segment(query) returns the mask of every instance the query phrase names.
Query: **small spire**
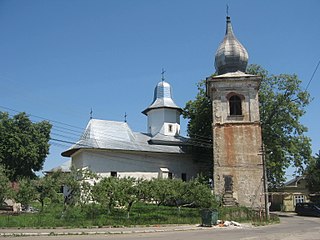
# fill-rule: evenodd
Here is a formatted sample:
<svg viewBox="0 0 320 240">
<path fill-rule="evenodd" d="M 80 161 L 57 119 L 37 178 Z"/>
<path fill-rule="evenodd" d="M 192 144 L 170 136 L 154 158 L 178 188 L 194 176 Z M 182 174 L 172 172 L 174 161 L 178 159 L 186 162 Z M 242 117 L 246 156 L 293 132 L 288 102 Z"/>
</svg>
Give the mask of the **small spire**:
<svg viewBox="0 0 320 240">
<path fill-rule="evenodd" d="M 227 15 L 226 20 L 226 31 L 225 35 L 233 36 L 234 35 L 232 27 L 231 20 L 230 16 Z"/>
<path fill-rule="evenodd" d="M 124 120 L 125 124 L 127 121 L 127 117 L 128 115 L 126 113 L 125 111 Z"/>
<path fill-rule="evenodd" d="M 161 76 L 162 74 L 161 80 L 164 81 L 165 80 L 164 73 L 166 72 L 163 67 L 162 69 Z"/>
<path fill-rule="evenodd" d="M 93 117 L 93 111 L 91 107 L 90 115 L 90 119 L 94 118 Z"/>
<path fill-rule="evenodd" d="M 228 18 L 229 16 L 229 7 L 227 3 L 226 5 L 226 14 Z"/>
</svg>

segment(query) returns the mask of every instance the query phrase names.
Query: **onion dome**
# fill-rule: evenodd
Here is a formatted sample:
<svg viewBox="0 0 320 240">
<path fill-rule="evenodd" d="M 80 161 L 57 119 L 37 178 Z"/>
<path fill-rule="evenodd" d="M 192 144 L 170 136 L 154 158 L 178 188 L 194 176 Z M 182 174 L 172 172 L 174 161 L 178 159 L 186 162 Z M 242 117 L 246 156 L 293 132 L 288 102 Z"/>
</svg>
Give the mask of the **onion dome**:
<svg viewBox="0 0 320 240">
<path fill-rule="evenodd" d="M 147 115 L 148 112 L 153 109 L 162 108 L 169 108 L 176 109 L 182 112 L 182 109 L 177 105 L 175 103 L 172 98 L 172 90 L 170 84 L 164 81 L 160 81 L 155 88 L 154 93 L 154 98 L 152 104 L 146 109 L 142 112 L 143 114 Z"/>
<path fill-rule="evenodd" d="M 248 59 L 248 54 L 246 50 L 243 46 L 237 39 L 234 35 L 232 28 L 231 21 L 229 16 L 227 16 L 226 27 L 226 33 L 224 38 L 222 42 L 218 48 L 215 55 L 215 68 L 219 75 L 231 72 L 242 71 L 240 72 L 245 72 L 247 67 Z"/>
</svg>

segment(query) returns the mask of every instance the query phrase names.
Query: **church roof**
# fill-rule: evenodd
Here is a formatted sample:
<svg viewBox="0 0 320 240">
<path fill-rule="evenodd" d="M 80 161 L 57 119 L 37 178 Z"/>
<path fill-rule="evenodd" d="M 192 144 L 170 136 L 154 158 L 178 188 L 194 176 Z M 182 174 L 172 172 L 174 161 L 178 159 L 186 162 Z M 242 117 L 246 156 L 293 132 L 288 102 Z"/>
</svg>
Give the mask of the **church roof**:
<svg viewBox="0 0 320 240">
<path fill-rule="evenodd" d="M 231 72 L 241 71 L 245 73 L 248 62 L 248 54 L 246 50 L 243 46 L 234 35 L 231 23 L 230 17 L 227 15 L 226 29 L 226 33 L 224 38 L 222 42 L 219 46 L 216 52 L 215 57 L 215 68 L 219 75 Z"/>
<path fill-rule="evenodd" d="M 114 121 L 91 119 L 79 141 L 70 148 L 62 153 L 62 156 L 69 157 L 78 150 L 83 149 L 96 149 L 132 151 L 154 152 L 171 153 L 184 153 L 180 146 L 185 144 L 187 139 L 182 137 L 176 137 L 161 135 L 163 136 L 155 136 L 156 142 L 161 144 L 153 144 L 151 135 L 145 133 L 133 132 L 127 123 Z"/>
<path fill-rule="evenodd" d="M 171 108 L 176 109 L 180 111 L 182 111 L 182 109 L 176 104 L 172 98 L 172 89 L 169 83 L 168 83 L 164 81 L 160 81 L 155 88 L 154 93 L 154 97 L 153 101 L 149 107 L 145 109 L 142 113 L 146 115 L 150 110 L 160 108 Z"/>
<path fill-rule="evenodd" d="M 217 78 L 221 79 L 219 78 L 229 78 L 227 79 L 234 78 L 240 78 L 238 77 L 246 78 L 253 77 L 257 78 L 257 76 L 255 75 L 250 74 L 239 71 L 235 71 L 237 72 L 230 72 L 219 75 L 214 76 L 210 77 L 213 79 Z"/>
</svg>

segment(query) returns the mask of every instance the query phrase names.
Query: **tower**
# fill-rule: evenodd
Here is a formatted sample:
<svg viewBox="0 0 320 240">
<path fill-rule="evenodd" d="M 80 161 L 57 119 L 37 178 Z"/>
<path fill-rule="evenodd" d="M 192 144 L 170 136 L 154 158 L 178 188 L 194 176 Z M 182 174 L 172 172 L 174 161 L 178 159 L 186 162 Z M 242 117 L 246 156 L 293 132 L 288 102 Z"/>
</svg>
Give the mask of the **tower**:
<svg viewBox="0 0 320 240">
<path fill-rule="evenodd" d="M 263 172 L 262 159 L 260 153 L 262 143 L 259 110 L 258 90 L 260 85 L 261 78 L 257 76 L 245 73 L 248 60 L 248 54 L 246 50 L 234 35 L 231 23 L 230 17 L 227 16 L 225 37 L 215 53 L 215 67 L 218 75 L 207 78 L 207 94 L 210 98 L 212 102 L 213 114 L 213 120 L 212 124 L 213 132 L 213 154 L 214 190 L 215 194 L 221 196 L 225 205 L 233 205 L 237 203 L 243 206 L 258 208 L 263 206 Z"/>
<path fill-rule="evenodd" d="M 176 136 L 180 134 L 180 117 L 182 110 L 179 106 L 176 105 L 172 98 L 172 90 L 170 84 L 162 80 L 156 85 L 154 92 L 154 97 L 153 101 L 149 107 L 145 109 L 142 113 L 148 116 L 148 132 L 152 137 L 158 134 L 161 134 L 167 136 Z"/>
</svg>

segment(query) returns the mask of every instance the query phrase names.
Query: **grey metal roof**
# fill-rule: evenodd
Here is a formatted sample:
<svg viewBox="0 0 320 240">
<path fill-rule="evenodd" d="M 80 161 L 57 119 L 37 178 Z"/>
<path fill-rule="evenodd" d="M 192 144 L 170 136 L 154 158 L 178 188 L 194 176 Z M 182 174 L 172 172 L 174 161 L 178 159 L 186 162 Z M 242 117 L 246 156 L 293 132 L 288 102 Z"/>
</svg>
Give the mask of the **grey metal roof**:
<svg viewBox="0 0 320 240">
<path fill-rule="evenodd" d="M 244 78 L 251 77 L 258 77 L 255 75 L 249 74 L 239 71 L 235 71 L 237 72 L 230 72 L 215 76 L 211 77 L 214 79 L 215 78 L 233 78 L 246 77 Z"/>
<path fill-rule="evenodd" d="M 222 42 L 219 46 L 216 52 L 215 57 L 215 67 L 219 75 L 230 72 L 234 72 L 238 71 L 245 72 L 247 67 L 248 59 L 248 54 L 246 50 L 240 42 L 238 41 L 233 32 L 231 21 L 229 16 L 227 16 L 227 20 L 226 33 L 224 38 Z"/>
<path fill-rule="evenodd" d="M 305 178 L 305 176 L 296 176 L 296 177 L 284 183 L 284 186 L 292 186 L 290 185 L 296 186 L 297 184 L 300 180 L 304 180 Z"/>
<path fill-rule="evenodd" d="M 173 145 L 181 146 L 186 145 L 190 145 L 188 142 L 189 139 L 178 135 L 179 136 L 168 136 L 163 134 L 159 132 L 148 141 L 151 144 L 156 144 Z"/>
<path fill-rule="evenodd" d="M 182 111 L 182 109 L 173 101 L 172 96 L 172 89 L 169 83 L 168 83 L 164 81 L 160 81 L 155 88 L 154 93 L 154 98 L 152 104 L 142 112 L 143 114 L 147 115 L 147 114 L 151 109 L 164 108 L 171 108 L 176 109 L 180 111 Z"/>
<path fill-rule="evenodd" d="M 168 143 L 165 145 L 161 145 L 151 144 L 153 143 L 148 141 L 152 140 L 151 135 L 143 133 L 137 132 L 133 132 L 130 128 L 127 123 L 123 122 L 111 121 L 105 120 L 91 119 L 88 124 L 84 132 L 79 141 L 70 148 L 62 153 L 61 155 L 69 158 L 72 154 L 81 149 L 100 149 L 132 151 L 157 152 L 170 153 L 184 153 L 184 152 L 179 145 L 183 145 L 183 138 L 175 137 L 175 144 L 170 144 L 174 139 L 170 136 L 161 136 L 161 141 Z"/>
</svg>

